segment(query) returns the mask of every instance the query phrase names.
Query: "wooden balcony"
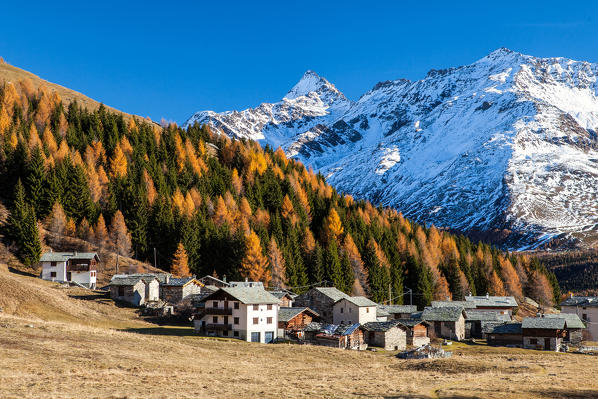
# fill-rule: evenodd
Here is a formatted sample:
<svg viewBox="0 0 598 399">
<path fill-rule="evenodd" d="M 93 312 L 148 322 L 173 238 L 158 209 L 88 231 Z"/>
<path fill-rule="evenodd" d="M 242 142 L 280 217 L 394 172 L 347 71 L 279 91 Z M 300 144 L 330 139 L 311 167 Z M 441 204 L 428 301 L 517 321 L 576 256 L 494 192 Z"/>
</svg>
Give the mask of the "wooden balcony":
<svg viewBox="0 0 598 399">
<path fill-rule="evenodd" d="M 208 315 L 232 315 L 232 309 L 230 308 L 225 309 L 223 308 L 205 308 L 204 312 Z"/>
<path fill-rule="evenodd" d="M 232 325 L 230 324 L 206 324 L 205 327 L 206 330 L 211 330 L 228 331 L 232 330 Z"/>
</svg>

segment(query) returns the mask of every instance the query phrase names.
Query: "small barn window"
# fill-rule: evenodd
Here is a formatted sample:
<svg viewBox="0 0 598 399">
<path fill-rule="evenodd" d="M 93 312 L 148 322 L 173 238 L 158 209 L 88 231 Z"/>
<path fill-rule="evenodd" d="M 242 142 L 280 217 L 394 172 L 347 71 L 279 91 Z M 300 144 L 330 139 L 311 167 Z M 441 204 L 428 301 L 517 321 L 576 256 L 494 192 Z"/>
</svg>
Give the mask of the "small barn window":
<svg viewBox="0 0 598 399">
<path fill-rule="evenodd" d="M 530 340 L 530 344 L 532 345 L 536 345 L 537 343 L 537 339 L 535 338 L 531 338 Z"/>
<path fill-rule="evenodd" d="M 55 267 L 56 266 L 56 262 L 54 261 L 52 261 L 51 264 L 52 267 Z"/>
<path fill-rule="evenodd" d="M 213 316 L 213 323 L 217 323 L 218 321 L 218 317 L 217 316 Z"/>
<path fill-rule="evenodd" d="M 51 272 L 50 275 L 50 277 L 55 278 L 56 276 L 56 272 Z"/>
<path fill-rule="evenodd" d="M 239 324 L 239 317 L 234 317 L 234 324 L 237 325 Z"/>
<path fill-rule="evenodd" d="M 239 302 L 234 302 L 234 309 L 239 309 Z"/>
<path fill-rule="evenodd" d="M 234 331 L 233 333 L 234 337 L 239 337 L 239 332 L 238 331 Z"/>
<path fill-rule="evenodd" d="M 340 308 L 340 313 L 343 313 L 344 312 L 344 308 Z"/>
<path fill-rule="evenodd" d="M 213 301 L 213 308 L 218 308 L 218 302 L 217 301 Z"/>
<path fill-rule="evenodd" d="M 253 317 L 253 324 L 255 325 L 259 324 L 259 318 L 255 317 L 254 319 Z"/>
<path fill-rule="evenodd" d="M 587 321 L 588 321 L 587 314 L 585 313 L 583 314 L 582 315 L 582 320 Z"/>
</svg>

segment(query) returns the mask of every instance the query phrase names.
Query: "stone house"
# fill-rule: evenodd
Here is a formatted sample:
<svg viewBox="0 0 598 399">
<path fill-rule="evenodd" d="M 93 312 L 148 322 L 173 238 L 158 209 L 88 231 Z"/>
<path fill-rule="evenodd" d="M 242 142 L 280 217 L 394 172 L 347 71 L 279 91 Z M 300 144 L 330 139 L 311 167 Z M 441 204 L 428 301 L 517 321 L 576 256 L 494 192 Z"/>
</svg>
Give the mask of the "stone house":
<svg viewBox="0 0 598 399">
<path fill-rule="evenodd" d="M 277 290 L 273 291 L 269 291 L 273 296 L 277 297 L 280 301 L 280 306 L 283 307 L 292 307 L 293 305 L 293 300 L 296 295 L 294 295 L 287 291 L 281 290 Z"/>
<path fill-rule="evenodd" d="M 508 314 L 510 317 L 514 314 L 518 308 L 518 304 L 516 300 L 513 296 L 491 296 L 487 294 L 484 296 L 475 296 L 469 295 L 465 297 L 465 301 L 471 303 L 475 304 L 475 309 L 482 311 L 497 311 L 504 315 Z"/>
<path fill-rule="evenodd" d="M 419 347 L 430 343 L 430 339 L 428 335 L 428 330 L 429 324 L 423 320 L 411 319 L 395 319 L 407 328 L 407 345 Z"/>
<path fill-rule="evenodd" d="M 319 315 L 315 312 L 308 308 L 294 307 L 280 307 L 278 314 L 278 337 L 285 338 L 304 339 L 304 330 L 307 325 L 318 319 Z"/>
<path fill-rule="evenodd" d="M 579 345 L 583 340 L 583 333 L 587 327 L 583 322 L 578 315 L 570 313 L 561 313 L 559 314 L 544 314 L 544 318 L 558 318 L 565 319 L 566 323 L 566 334 L 564 338 L 564 342 L 569 343 L 575 345 Z"/>
<path fill-rule="evenodd" d="M 219 279 L 215 277 L 208 275 L 207 275 L 197 280 L 206 286 L 212 286 L 217 288 L 221 288 L 230 286 L 230 284 L 224 280 Z"/>
<path fill-rule="evenodd" d="M 529 349 L 559 351 L 566 335 L 566 330 L 567 324 L 565 318 L 527 317 L 523 319 L 521 327 L 523 340 L 523 347 Z"/>
<path fill-rule="evenodd" d="M 159 300 L 159 282 L 154 276 L 147 276 L 143 277 L 138 275 L 114 275 L 111 280 L 109 285 L 110 293 L 110 297 L 114 300 L 124 301 L 136 306 L 141 306 L 149 302 Z"/>
<path fill-rule="evenodd" d="M 421 319 L 429 323 L 431 327 L 430 335 L 432 333 L 435 337 L 449 339 L 459 341 L 465 339 L 465 324 L 464 309 L 461 307 L 444 307 L 430 308 L 428 307 L 422 312 Z"/>
<path fill-rule="evenodd" d="M 336 302 L 344 298 L 349 298 L 349 295 L 333 287 L 316 287 L 294 298 L 293 306 L 298 307 L 307 307 L 318 313 L 322 321 L 328 323 L 333 323 L 333 307 Z"/>
<path fill-rule="evenodd" d="M 369 347 L 379 347 L 385 350 L 402 350 L 406 349 L 407 343 L 407 334 L 409 329 L 397 320 L 392 320 L 384 322 L 367 322 L 360 327 L 364 330 L 364 338 Z"/>
<path fill-rule="evenodd" d="M 72 282 L 77 283 L 92 289 L 96 289 L 97 275 L 97 266 L 100 260 L 98 255 L 94 252 L 87 253 L 75 252 L 47 252 L 41 255 L 40 261 L 41 267 L 41 278 L 45 280 L 60 282 Z"/>
<path fill-rule="evenodd" d="M 379 309 L 383 310 L 389 314 L 389 320 L 394 319 L 407 319 L 411 317 L 411 314 L 417 312 L 417 305 L 378 305 Z"/>
<path fill-rule="evenodd" d="M 588 326 L 584 333 L 586 335 L 586 339 L 592 341 L 598 341 L 598 297 L 594 296 L 593 297 L 587 296 L 583 297 L 570 295 L 572 296 L 560 303 L 561 310 L 561 314 L 575 314 Z"/>
<path fill-rule="evenodd" d="M 333 324 L 353 324 L 358 323 L 362 324 L 377 321 L 377 314 L 376 309 L 378 305 L 374 302 L 363 296 L 357 296 L 339 299 L 333 306 Z"/>
<path fill-rule="evenodd" d="M 204 306 L 200 315 L 194 319 L 195 332 L 205 335 L 236 338 L 249 342 L 270 343 L 277 339 L 278 323 L 279 300 L 268 292 L 259 287 L 223 287 L 203 298 Z"/>
<path fill-rule="evenodd" d="M 185 278 L 169 278 L 167 282 L 160 284 L 160 298 L 164 301 L 172 304 L 176 304 L 182 301 L 192 295 L 196 295 L 201 294 L 204 285 L 193 277 L 189 277 Z"/>
</svg>

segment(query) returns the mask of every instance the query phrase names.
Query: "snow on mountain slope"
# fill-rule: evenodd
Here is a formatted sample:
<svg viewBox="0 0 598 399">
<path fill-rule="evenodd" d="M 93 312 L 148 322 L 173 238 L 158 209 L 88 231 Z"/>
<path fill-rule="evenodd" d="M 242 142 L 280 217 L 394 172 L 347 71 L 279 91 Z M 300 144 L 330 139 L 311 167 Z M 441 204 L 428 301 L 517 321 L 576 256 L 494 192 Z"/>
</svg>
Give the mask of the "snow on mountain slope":
<svg viewBox="0 0 598 399">
<path fill-rule="evenodd" d="M 470 65 L 442 70 L 431 70 L 423 80 L 411 82 L 404 79 L 379 83 L 355 102 L 349 101 L 330 83 L 309 70 L 282 101 L 239 112 L 214 113 L 202 112 L 195 114 L 187 123 L 210 123 L 232 137 L 246 137 L 284 148 L 287 153 L 322 172 L 333 186 L 356 196 L 395 207 L 415 220 L 464 231 L 490 231 L 506 228 L 514 233 L 506 246 L 520 248 L 535 248 L 556 238 L 591 246 L 598 237 L 598 65 L 561 58 L 537 58 L 502 48 Z"/>
</svg>

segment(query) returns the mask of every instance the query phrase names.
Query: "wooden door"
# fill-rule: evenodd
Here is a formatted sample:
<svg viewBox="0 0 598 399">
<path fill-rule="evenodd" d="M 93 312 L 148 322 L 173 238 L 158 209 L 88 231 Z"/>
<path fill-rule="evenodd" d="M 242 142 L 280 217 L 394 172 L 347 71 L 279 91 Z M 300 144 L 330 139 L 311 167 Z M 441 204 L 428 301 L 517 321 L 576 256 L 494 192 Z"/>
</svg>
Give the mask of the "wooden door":
<svg viewBox="0 0 598 399">
<path fill-rule="evenodd" d="M 551 350 L 550 345 L 551 343 L 551 339 L 549 338 L 545 338 L 544 341 L 544 349 L 547 350 Z"/>
<path fill-rule="evenodd" d="M 71 281 L 71 272 L 67 272 L 66 275 L 67 281 Z"/>
</svg>

